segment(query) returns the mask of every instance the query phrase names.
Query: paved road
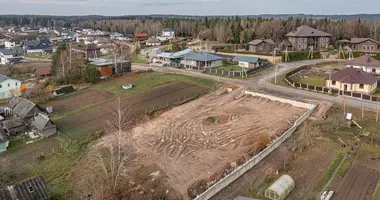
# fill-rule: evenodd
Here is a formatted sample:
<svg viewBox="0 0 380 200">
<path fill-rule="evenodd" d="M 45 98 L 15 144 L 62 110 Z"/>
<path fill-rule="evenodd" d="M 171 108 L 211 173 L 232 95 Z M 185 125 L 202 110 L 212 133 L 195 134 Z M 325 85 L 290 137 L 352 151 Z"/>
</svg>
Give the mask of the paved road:
<svg viewBox="0 0 380 200">
<path fill-rule="evenodd" d="M 215 76 L 198 72 L 198 71 L 171 68 L 169 67 L 154 67 L 153 65 L 152 69 L 160 72 L 182 74 L 197 77 L 214 80 L 227 83 L 231 83 L 241 85 L 251 90 L 272 95 L 290 98 L 294 99 L 311 101 L 317 103 L 323 101 L 342 104 L 344 99 L 340 96 L 332 96 L 324 94 L 303 90 L 271 84 L 270 81 L 275 75 L 274 69 L 269 71 L 262 72 L 253 78 L 243 80 L 239 79 L 235 79 Z M 338 61 L 334 59 L 323 59 L 318 60 L 308 60 L 289 63 L 282 63 L 278 64 L 278 75 L 282 74 L 292 69 L 294 69 L 304 65 L 314 64 L 318 63 L 336 61 Z M 347 105 L 358 107 L 362 106 L 368 109 L 376 109 L 377 103 L 369 101 L 348 97 L 346 99 Z M 144 68 L 149 67 L 149 65 L 140 65 Z"/>
</svg>

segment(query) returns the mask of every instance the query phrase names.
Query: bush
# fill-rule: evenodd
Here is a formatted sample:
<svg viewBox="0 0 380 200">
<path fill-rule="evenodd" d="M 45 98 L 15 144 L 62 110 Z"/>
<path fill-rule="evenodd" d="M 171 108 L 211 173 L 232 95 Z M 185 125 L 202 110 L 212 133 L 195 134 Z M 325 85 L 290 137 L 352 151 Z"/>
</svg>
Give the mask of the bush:
<svg viewBox="0 0 380 200">
<path fill-rule="evenodd" d="M 98 80 L 100 76 L 100 74 L 97 69 L 96 66 L 92 65 L 89 65 L 84 72 L 84 81 L 88 83 L 96 83 Z"/>
<path fill-rule="evenodd" d="M 288 53 L 289 61 L 291 62 L 303 60 L 307 60 L 308 58 L 309 52 L 305 51 L 306 52 L 292 52 Z M 313 59 L 320 59 L 321 57 L 321 56 L 320 52 L 314 52 L 313 55 Z M 282 61 L 285 62 L 285 54 L 282 54 Z"/>
</svg>

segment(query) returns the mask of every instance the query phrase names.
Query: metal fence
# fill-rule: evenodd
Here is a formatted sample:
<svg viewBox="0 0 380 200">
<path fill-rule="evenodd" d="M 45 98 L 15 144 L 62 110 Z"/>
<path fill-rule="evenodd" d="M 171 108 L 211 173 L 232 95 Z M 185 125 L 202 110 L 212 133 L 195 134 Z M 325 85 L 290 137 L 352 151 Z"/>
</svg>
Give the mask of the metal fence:
<svg viewBox="0 0 380 200">
<path fill-rule="evenodd" d="M 315 108 L 315 105 L 310 104 L 310 108 L 307 112 L 294 122 L 293 126 L 289 129 L 280 137 L 269 146 L 265 148 L 265 149 L 242 165 L 236 168 L 236 169 L 213 185 L 204 192 L 196 197 L 195 200 L 208 200 L 220 191 L 238 178 L 257 164 L 268 155 L 277 148 L 287 139 L 288 139 L 301 123 L 308 118 Z M 287 102 L 289 101 L 284 100 Z"/>
<path fill-rule="evenodd" d="M 306 84 L 302 84 L 294 81 L 289 77 L 291 76 L 298 72 L 302 70 L 314 66 L 312 65 L 307 65 L 299 68 L 297 68 L 287 73 L 284 79 L 284 81 L 288 83 L 290 85 L 295 88 L 301 89 L 318 92 L 326 94 L 340 95 L 344 96 L 348 96 L 365 100 L 374 101 L 380 101 L 380 98 L 375 96 L 365 94 L 356 92 L 346 91 L 324 87 L 316 86 Z"/>
<path fill-rule="evenodd" d="M 235 71 L 219 70 L 214 67 L 210 67 L 192 66 L 186 65 L 181 64 L 180 67 L 183 67 L 187 69 L 201 71 L 205 72 L 218 74 L 226 76 L 240 77 L 244 76 L 243 77 L 254 73 L 269 66 L 268 62 L 264 64 L 259 66 L 248 70 L 246 71 Z"/>
</svg>

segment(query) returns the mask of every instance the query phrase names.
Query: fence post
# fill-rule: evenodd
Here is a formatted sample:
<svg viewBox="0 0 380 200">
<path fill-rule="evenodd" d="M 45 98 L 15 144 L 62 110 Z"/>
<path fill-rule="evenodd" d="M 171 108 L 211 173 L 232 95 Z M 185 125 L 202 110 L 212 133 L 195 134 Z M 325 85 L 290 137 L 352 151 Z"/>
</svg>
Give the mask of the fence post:
<svg viewBox="0 0 380 200">
<path fill-rule="evenodd" d="M 361 93 L 361 99 L 363 99 L 363 93 Z"/>
<path fill-rule="evenodd" d="M 224 70 L 222 70 L 222 75 L 224 75 Z"/>
<path fill-rule="evenodd" d="M 353 97 L 353 92 L 351 92 L 351 97 Z"/>
</svg>

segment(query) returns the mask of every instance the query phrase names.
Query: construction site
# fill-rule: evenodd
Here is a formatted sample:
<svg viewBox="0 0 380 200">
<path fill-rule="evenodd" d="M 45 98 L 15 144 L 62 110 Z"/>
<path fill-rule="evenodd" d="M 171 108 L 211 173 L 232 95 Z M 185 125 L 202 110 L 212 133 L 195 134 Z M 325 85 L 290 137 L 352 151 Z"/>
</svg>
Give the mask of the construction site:
<svg viewBox="0 0 380 200">
<path fill-rule="evenodd" d="M 162 174 L 166 175 L 168 185 L 180 194 L 186 199 L 193 198 L 221 179 L 239 166 L 243 164 L 269 146 L 281 136 L 290 128 L 294 126 L 295 122 L 310 109 L 302 107 L 297 107 L 291 104 L 245 93 L 239 88 L 231 89 L 230 88 L 211 93 L 181 106 L 175 107 L 152 120 L 138 125 L 131 130 L 130 134 L 126 134 L 125 142 L 134 147 L 137 153 L 137 163 L 147 166 L 156 165 Z M 198 182 L 206 182 L 201 189 L 191 190 L 199 187 Z"/>
</svg>

